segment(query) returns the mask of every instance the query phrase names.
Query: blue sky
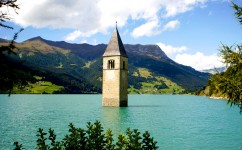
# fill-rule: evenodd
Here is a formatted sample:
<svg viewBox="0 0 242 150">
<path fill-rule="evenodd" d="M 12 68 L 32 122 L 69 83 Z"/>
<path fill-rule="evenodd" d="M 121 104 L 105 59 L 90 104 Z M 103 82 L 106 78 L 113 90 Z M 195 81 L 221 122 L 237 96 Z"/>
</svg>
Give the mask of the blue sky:
<svg viewBox="0 0 242 150">
<path fill-rule="evenodd" d="M 46 39 L 56 41 L 64 41 L 72 43 L 88 43 L 94 45 L 102 43 L 107 44 L 117 21 L 119 31 L 124 44 L 158 44 L 161 48 L 172 59 L 179 63 L 191 66 L 198 70 L 206 69 L 223 66 L 220 56 L 218 56 L 218 50 L 222 43 L 227 45 L 242 44 L 242 27 L 235 18 L 231 6 L 231 1 L 227 0 L 91 0 L 40 0 L 36 1 L 24 0 L 17 0 L 21 7 L 17 14 L 8 9 L 6 10 L 11 14 L 12 20 L 8 24 L 15 27 L 15 31 L 1 29 L 0 33 L 0 37 L 10 39 L 14 33 L 23 26 L 24 30 L 19 36 L 18 43 L 33 37 L 40 36 Z M 241 0 L 234 0 L 237 4 L 242 5 Z"/>
</svg>

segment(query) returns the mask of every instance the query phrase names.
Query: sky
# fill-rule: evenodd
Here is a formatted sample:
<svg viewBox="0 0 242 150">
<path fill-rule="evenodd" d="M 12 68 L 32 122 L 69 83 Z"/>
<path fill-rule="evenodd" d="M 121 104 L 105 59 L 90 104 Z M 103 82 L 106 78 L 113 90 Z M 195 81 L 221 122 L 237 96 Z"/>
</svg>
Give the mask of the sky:
<svg viewBox="0 0 242 150">
<path fill-rule="evenodd" d="M 242 27 L 236 19 L 234 15 L 234 11 L 231 7 L 231 0 L 37 0 L 18 0 L 19 7 L 18 14 L 9 8 L 1 8 L 1 11 L 6 11 L 10 13 L 11 21 L 7 22 L 7 25 L 13 26 L 15 30 L 5 29 L 0 29 L 0 38 L 11 39 L 14 33 L 21 28 L 25 28 L 19 35 L 17 42 L 21 42 L 34 37 L 39 36 L 45 39 L 55 41 L 65 41 L 71 43 L 87 43 L 92 45 L 103 44 L 108 44 L 109 40 L 117 22 L 118 29 L 124 44 L 157 44 L 166 53 L 168 57 L 181 64 L 193 67 L 197 70 L 201 70 L 224 66 L 218 52 L 222 44 L 231 46 L 235 46 L 242 43 Z M 241 6 L 242 0 L 232 0 L 236 3 Z"/>
</svg>

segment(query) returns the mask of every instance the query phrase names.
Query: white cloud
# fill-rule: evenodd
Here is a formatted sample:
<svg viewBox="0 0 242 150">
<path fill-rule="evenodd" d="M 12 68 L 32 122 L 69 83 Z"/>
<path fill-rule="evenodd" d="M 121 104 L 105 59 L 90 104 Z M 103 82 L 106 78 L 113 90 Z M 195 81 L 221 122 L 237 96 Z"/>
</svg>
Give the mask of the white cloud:
<svg viewBox="0 0 242 150">
<path fill-rule="evenodd" d="M 206 55 L 201 52 L 196 52 L 195 54 L 191 54 L 187 53 L 187 49 L 189 49 L 185 46 L 183 46 L 175 47 L 171 45 L 167 45 L 163 43 L 157 43 L 157 44 L 166 54 L 166 55 L 172 59 L 176 62 L 184 65 L 193 67 L 194 69 L 199 70 L 212 69 L 225 66 L 222 62 L 223 62 L 221 56 L 220 58 L 217 54 L 207 55 Z"/>
<path fill-rule="evenodd" d="M 93 41 L 93 45 L 97 45 L 97 40 L 95 38 Z"/>
<path fill-rule="evenodd" d="M 150 20 L 147 22 L 135 28 L 131 33 L 131 34 L 134 38 L 143 37 L 141 36 L 146 36 L 148 37 L 160 34 L 162 32 L 170 30 L 173 30 L 179 27 L 180 23 L 178 20 L 174 20 L 169 22 L 165 25 L 164 26 L 161 31 L 160 26 L 160 24 L 158 19 L 153 19 L 155 20 Z"/>
<path fill-rule="evenodd" d="M 174 20 L 169 22 L 163 27 L 162 31 L 172 30 L 178 28 L 180 24 L 180 22 L 178 20 Z"/>
<path fill-rule="evenodd" d="M 160 33 L 159 28 L 160 25 L 159 25 L 157 20 L 153 20 L 155 21 L 151 21 L 144 24 L 134 29 L 131 33 L 132 36 L 136 38 L 144 36 L 149 36 L 147 37 L 151 36 L 156 35 Z"/>
<path fill-rule="evenodd" d="M 84 39 L 80 42 L 83 43 L 88 43 L 87 40 Z"/>
<path fill-rule="evenodd" d="M 166 44 L 159 42 L 161 43 L 157 43 L 158 46 L 165 52 L 168 57 L 173 58 L 173 57 L 175 54 L 183 52 L 187 50 L 187 47 L 186 46 L 174 47 L 170 45 L 166 45 Z"/>
<path fill-rule="evenodd" d="M 24 0 L 17 0 L 20 5 L 20 10 L 18 10 L 19 15 L 13 13 L 14 22 L 25 27 L 32 26 L 38 28 L 46 27 L 53 28 L 65 28 L 77 30 L 84 34 L 79 34 L 79 36 L 85 36 L 85 33 L 89 33 L 93 34 L 98 33 L 106 33 L 111 26 L 112 28 L 115 24 L 115 21 L 118 21 L 118 26 L 122 27 L 127 24 L 128 19 L 134 21 L 143 20 L 147 22 L 145 26 L 150 26 L 150 32 L 147 31 L 149 35 L 157 33 L 156 27 L 158 23 L 153 21 L 162 17 L 170 17 L 175 16 L 178 14 L 186 12 L 206 2 L 206 0 L 40 0 L 36 1 Z"/>
<path fill-rule="evenodd" d="M 19 0 L 20 6 L 19 14 L 15 16 L 15 22 L 25 27 L 30 25 L 37 28 L 47 27 L 56 28 L 70 28 L 77 29 L 82 28 L 82 32 L 85 31 L 89 31 L 94 29 L 98 26 L 98 22 L 94 21 L 99 19 L 100 15 L 100 10 L 98 9 L 96 4 L 97 0 L 88 1 L 86 0 L 67 0 L 69 1 L 63 0 L 41 0 L 35 1 L 23 0 Z M 89 25 L 88 22 L 92 22 Z"/>
<path fill-rule="evenodd" d="M 66 41 L 73 41 L 79 37 L 82 33 L 79 31 L 77 30 L 67 35 L 65 38 Z"/>
<path fill-rule="evenodd" d="M 80 36 L 83 37 L 89 37 L 97 32 L 98 31 L 93 30 L 95 31 L 92 31 L 84 33 L 79 30 L 77 30 L 67 35 L 65 38 L 66 41 L 73 41 L 80 37 Z"/>
<path fill-rule="evenodd" d="M 216 54 L 209 55 L 205 55 L 201 52 L 198 52 L 194 54 L 185 54 L 187 53 L 181 54 L 177 54 L 174 60 L 179 63 L 185 65 L 190 66 L 196 69 L 196 70 L 200 70 L 211 69 L 224 66 L 224 64 L 222 62 L 222 58 L 217 56 Z"/>
<path fill-rule="evenodd" d="M 130 32 L 129 31 L 127 28 L 123 33 L 122 35 L 126 35 Z"/>
<path fill-rule="evenodd" d="M 167 0 L 165 4 L 164 3 L 165 11 L 164 17 L 168 17 L 177 16 L 175 15 L 180 14 L 191 10 L 196 6 L 200 4 L 202 7 L 203 5 L 208 0 L 171 0 Z"/>
</svg>

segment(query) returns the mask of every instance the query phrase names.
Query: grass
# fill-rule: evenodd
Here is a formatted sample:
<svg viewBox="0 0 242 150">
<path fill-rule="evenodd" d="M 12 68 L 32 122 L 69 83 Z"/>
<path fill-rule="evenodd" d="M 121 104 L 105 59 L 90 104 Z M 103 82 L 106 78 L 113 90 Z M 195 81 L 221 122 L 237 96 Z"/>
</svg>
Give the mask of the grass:
<svg viewBox="0 0 242 150">
<path fill-rule="evenodd" d="M 52 53 L 59 52 L 65 55 L 66 55 L 70 53 L 70 50 L 68 50 L 52 46 L 49 45 L 41 41 L 26 41 L 28 42 L 20 43 L 21 44 L 16 43 L 16 46 L 21 49 L 26 49 L 31 50 L 32 53 L 36 51 L 41 51 L 43 53 Z"/>
<path fill-rule="evenodd" d="M 41 94 L 46 93 L 51 94 L 55 92 L 55 91 L 59 91 L 65 87 L 57 85 L 56 85 L 48 81 L 40 81 L 44 78 L 39 76 L 34 76 L 38 81 L 35 83 L 30 83 L 25 87 L 21 88 L 15 87 L 14 86 L 13 93 L 18 94 Z"/>
<path fill-rule="evenodd" d="M 129 89 L 128 87 L 128 93 L 131 94 L 140 94 L 139 90 L 135 89 L 132 85 Z"/>
<path fill-rule="evenodd" d="M 138 71 L 133 73 L 133 76 L 140 76 L 149 79 L 147 82 L 142 82 L 142 87 L 139 89 L 135 89 L 132 85 L 128 90 L 129 94 L 178 94 L 183 92 L 184 90 L 183 88 L 170 80 L 166 78 L 161 76 L 157 76 L 153 77 L 151 72 L 148 69 L 144 68 L 138 68 Z M 169 88 L 161 89 L 156 88 L 156 86 L 162 86 L 160 85 L 164 84 Z"/>
<path fill-rule="evenodd" d="M 166 81 L 163 80 L 168 87 L 169 88 L 163 89 L 158 89 L 154 86 L 158 85 L 162 85 L 162 83 L 158 81 L 148 82 L 142 82 L 142 88 L 140 90 L 141 93 L 144 94 L 178 94 L 183 92 L 184 90 L 184 89 L 171 81 L 167 79 L 164 80 Z"/>
<path fill-rule="evenodd" d="M 60 65 L 55 68 L 62 69 L 63 68 L 63 64 L 61 63 L 58 64 Z"/>
<path fill-rule="evenodd" d="M 152 74 L 148 69 L 144 68 L 138 68 L 139 73 L 141 77 L 146 77 L 144 78 L 152 77 Z"/>
<path fill-rule="evenodd" d="M 34 76 L 34 78 L 38 80 L 42 80 L 44 78 L 39 76 Z"/>
<path fill-rule="evenodd" d="M 138 76 L 140 75 L 136 72 L 135 71 L 132 75 L 137 77 Z"/>
<path fill-rule="evenodd" d="M 84 68 L 90 68 L 91 65 L 97 61 L 95 60 L 93 61 L 89 61 L 84 64 L 86 65 L 82 67 Z"/>
</svg>

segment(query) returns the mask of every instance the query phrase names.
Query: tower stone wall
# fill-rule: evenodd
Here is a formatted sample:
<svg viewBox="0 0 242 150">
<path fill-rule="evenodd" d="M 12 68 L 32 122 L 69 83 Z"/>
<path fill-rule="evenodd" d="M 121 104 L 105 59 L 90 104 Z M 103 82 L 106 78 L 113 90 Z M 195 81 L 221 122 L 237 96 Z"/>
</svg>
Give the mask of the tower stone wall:
<svg viewBox="0 0 242 150">
<path fill-rule="evenodd" d="M 128 105 L 128 90 L 127 92 L 128 86 L 128 58 L 126 53 L 122 42 L 118 32 L 117 28 L 116 28 L 112 36 L 105 52 L 103 56 L 103 78 L 102 83 L 103 81 L 102 88 L 102 106 L 123 107 L 127 107 Z"/>
</svg>

